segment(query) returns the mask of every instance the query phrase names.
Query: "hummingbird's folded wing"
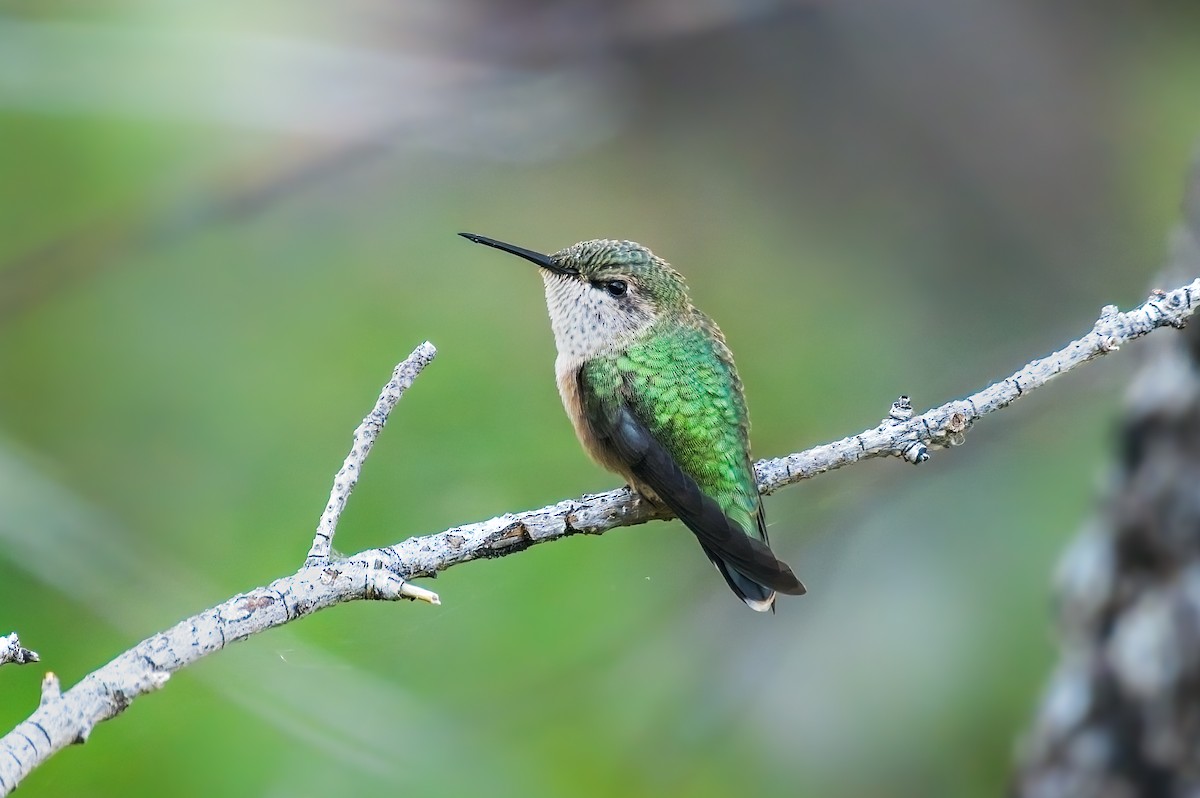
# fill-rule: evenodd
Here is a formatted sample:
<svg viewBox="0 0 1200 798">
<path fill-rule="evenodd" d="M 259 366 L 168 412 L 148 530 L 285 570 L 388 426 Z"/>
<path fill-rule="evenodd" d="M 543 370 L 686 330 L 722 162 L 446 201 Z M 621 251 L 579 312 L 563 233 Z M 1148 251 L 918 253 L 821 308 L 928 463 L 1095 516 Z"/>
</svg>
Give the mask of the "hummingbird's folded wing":
<svg viewBox="0 0 1200 798">
<path fill-rule="evenodd" d="M 788 565 L 777 559 L 766 543 L 748 535 L 723 512 L 718 503 L 703 492 L 692 477 L 683 471 L 670 453 L 624 403 L 618 403 L 615 409 L 593 414 L 589 419 L 596 433 L 607 440 L 612 449 L 627 465 L 633 475 L 652 489 L 658 496 L 695 534 L 703 546 L 745 576 L 766 587 L 785 594 L 800 595 L 806 591 Z"/>
</svg>

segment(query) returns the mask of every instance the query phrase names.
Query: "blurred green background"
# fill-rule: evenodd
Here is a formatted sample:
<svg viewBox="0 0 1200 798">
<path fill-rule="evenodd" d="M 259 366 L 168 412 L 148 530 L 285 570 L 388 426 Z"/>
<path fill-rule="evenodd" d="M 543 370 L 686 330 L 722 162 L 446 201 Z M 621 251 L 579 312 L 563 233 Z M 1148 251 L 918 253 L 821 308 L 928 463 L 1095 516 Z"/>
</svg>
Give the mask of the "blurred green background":
<svg viewBox="0 0 1200 798">
<path fill-rule="evenodd" d="M 1188 4 L 891 2 L 351 2 L 3 3 L 0 15 L 0 633 L 17 630 L 43 665 L 0 671 L 0 729 L 33 711 L 46 668 L 70 684 L 155 630 L 298 567 L 351 434 L 396 362 L 427 338 L 441 354 L 404 399 L 371 458 L 336 543 L 348 552 L 619 485 L 579 450 L 554 388 L 552 339 L 535 270 L 456 238 L 465 229 L 547 251 L 590 237 L 628 237 L 649 245 L 688 276 L 696 302 L 723 325 L 746 384 L 757 456 L 781 455 L 872 426 L 901 392 L 922 409 L 975 390 L 1088 329 L 1103 303 L 1139 303 L 1161 261 L 1200 120 L 1200 19 Z M 421 796 L 997 795 L 1054 656 L 1048 597 L 1056 555 L 1088 515 L 1134 350 L 1093 365 L 978 426 L 964 446 L 919 467 L 875 461 L 790 488 L 767 500 L 773 542 L 811 590 L 762 618 L 735 601 L 682 526 L 657 523 L 455 568 L 436 581 L 444 606 L 363 604 L 341 607 L 246 642 L 191 668 L 31 776 L 21 795 L 307 795 L 401 789 Z"/>
</svg>

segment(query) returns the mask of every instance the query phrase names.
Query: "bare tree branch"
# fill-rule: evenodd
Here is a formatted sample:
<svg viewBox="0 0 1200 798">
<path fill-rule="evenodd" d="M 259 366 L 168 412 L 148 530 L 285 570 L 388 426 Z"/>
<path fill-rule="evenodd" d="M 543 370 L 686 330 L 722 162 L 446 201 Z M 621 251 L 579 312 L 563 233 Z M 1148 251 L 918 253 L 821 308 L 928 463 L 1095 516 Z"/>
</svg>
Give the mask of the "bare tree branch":
<svg viewBox="0 0 1200 798">
<path fill-rule="evenodd" d="M 540 543 L 578 533 L 594 534 L 669 516 L 627 488 L 565 501 L 521 514 L 510 514 L 331 561 L 330 545 L 337 522 L 373 443 L 398 399 L 435 355 L 434 347 L 426 342 L 398 365 L 371 413 L 355 432 L 353 447 L 337 477 L 306 562 L 297 573 L 232 598 L 139 643 L 62 693 L 56 676 L 46 674 L 39 709 L 0 740 L 0 795 L 7 794 L 32 770 L 66 745 L 85 741 L 96 724 L 120 714 L 136 697 L 163 686 L 175 671 L 234 642 L 339 603 L 355 600 L 418 599 L 437 604 L 438 596 L 407 581 L 415 577 L 430 576 L 462 562 L 507 555 Z M 884 422 L 855 436 L 755 465 L 760 491 L 770 493 L 786 485 L 866 458 L 893 455 L 917 464 L 928 459 L 929 449 L 958 444 L 973 422 L 1004 407 L 1062 373 L 1163 326 L 1181 327 L 1200 301 L 1199 279 L 1172 292 L 1156 292 L 1146 303 L 1124 314 L 1109 305 L 1089 333 L 966 399 L 950 402 L 914 418 L 906 396 L 894 404 Z"/>
<path fill-rule="evenodd" d="M 1114 306 L 1106 306 L 1090 332 L 1048 356 L 1031 362 L 1007 378 L 961 400 L 952 401 L 914 418 L 906 396 L 894 403 L 888 417 L 877 426 L 850 437 L 781 458 L 757 461 L 755 468 L 760 492 L 767 494 L 804 479 L 869 458 L 895 455 L 915 464 L 927 460 L 931 449 L 959 444 L 973 423 L 987 414 L 1003 408 L 1057 376 L 1163 326 L 1181 327 L 1200 301 L 1200 279 L 1170 292 L 1155 292 L 1145 303 L 1123 314 Z M 463 562 L 512 553 L 536 544 L 578 533 L 600 534 L 615 528 L 671 517 L 664 509 L 652 505 L 625 488 L 565 501 L 535 510 L 502 516 L 423 537 L 413 538 L 381 551 L 396 572 L 408 578 L 431 575 Z"/>
<path fill-rule="evenodd" d="M 1170 292 L 1156 291 L 1141 305 L 1123 314 L 1113 304 L 1102 308 L 1101 315 L 1090 332 L 1045 357 L 1032 361 L 1009 377 L 961 400 L 949 402 L 903 423 L 889 423 L 889 418 L 877 427 L 850 438 L 779 459 L 761 461 L 755 465 L 761 491 L 768 494 L 781 487 L 866 458 L 891 455 L 898 456 L 915 463 L 923 462 L 928 452 L 920 447 L 939 448 L 961 444 L 963 434 L 984 415 L 1002 409 L 1055 377 L 1091 360 L 1116 350 L 1125 343 L 1139 338 L 1160 327 L 1182 328 L 1200 300 L 1200 278 Z M 895 407 L 890 420 L 898 418 Z M 907 404 L 907 397 L 901 397 L 901 404 Z"/>
<path fill-rule="evenodd" d="M 40 657 L 35 651 L 22 647 L 17 632 L 4 636 L 0 636 L 0 665 L 9 664 L 27 664 L 39 661 Z"/>
<path fill-rule="evenodd" d="M 341 514 L 350 495 L 357 483 L 362 466 L 376 439 L 402 395 L 412 384 L 420 373 L 435 357 L 436 350 L 431 343 L 425 342 L 394 369 L 391 379 L 384 387 L 373 409 L 354 432 L 352 448 L 335 478 L 328 503 L 319 521 L 314 540 L 306 559 L 305 566 L 323 565 L 329 563 L 333 536 Z M 433 604 L 439 603 L 434 596 Z"/>
<path fill-rule="evenodd" d="M 85 742 L 96 724 L 120 714 L 136 697 L 162 687 L 175 671 L 234 642 L 338 603 L 354 600 L 421 600 L 434 604 L 440 603 L 437 595 L 384 568 L 382 559 L 374 552 L 364 552 L 332 566 L 329 562 L 330 545 L 337 522 L 375 439 L 403 393 L 437 354 L 433 345 L 426 341 L 397 366 L 372 410 L 356 430 L 352 448 L 337 476 L 306 564 L 296 574 L 232 598 L 147 639 L 84 678 L 64 694 L 56 676 L 49 672 L 43 680 L 39 709 L 0 740 L 0 795 L 7 795 L 38 765 L 69 744 Z"/>
</svg>

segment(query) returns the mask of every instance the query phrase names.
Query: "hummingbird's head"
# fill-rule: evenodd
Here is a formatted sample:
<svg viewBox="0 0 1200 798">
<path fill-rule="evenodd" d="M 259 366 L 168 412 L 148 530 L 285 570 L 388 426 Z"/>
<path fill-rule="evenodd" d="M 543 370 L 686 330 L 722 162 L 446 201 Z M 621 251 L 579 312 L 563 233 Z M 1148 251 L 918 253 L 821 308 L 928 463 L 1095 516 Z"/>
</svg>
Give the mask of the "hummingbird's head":
<svg viewBox="0 0 1200 798">
<path fill-rule="evenodd" d="M 667 262 L 656 256 L 646 247 L 631 241 L 595 240 L 581 242 L 549 255 L 539 253 L 473 234 L 461 233 L 467 239 L 517 255 L 538 265 L 545 284 L 546 300 L 560 357 L 586 359 L 619 346 L 648 328 L 662 317 L 684 311 L 689 303 L 684 280 Z"/>
</svg>

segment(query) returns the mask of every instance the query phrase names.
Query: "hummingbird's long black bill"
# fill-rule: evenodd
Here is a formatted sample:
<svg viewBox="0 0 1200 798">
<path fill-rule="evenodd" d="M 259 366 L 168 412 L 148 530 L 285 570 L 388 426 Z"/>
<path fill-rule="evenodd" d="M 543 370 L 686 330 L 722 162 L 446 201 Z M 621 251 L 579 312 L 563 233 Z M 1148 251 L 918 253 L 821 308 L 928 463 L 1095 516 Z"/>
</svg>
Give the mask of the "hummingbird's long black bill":
<svg viewBox="0 0 1200 798">
<path fill-rule="evenodd" d="M 458 234 L 472 242 L 495 248 L 530 261 L 547 270 L 562 275 L 574 276 L 578 274 L 576 270 L 563 267 L 544 254 L 476 234 L 463 232 Z"/>
</svg>

